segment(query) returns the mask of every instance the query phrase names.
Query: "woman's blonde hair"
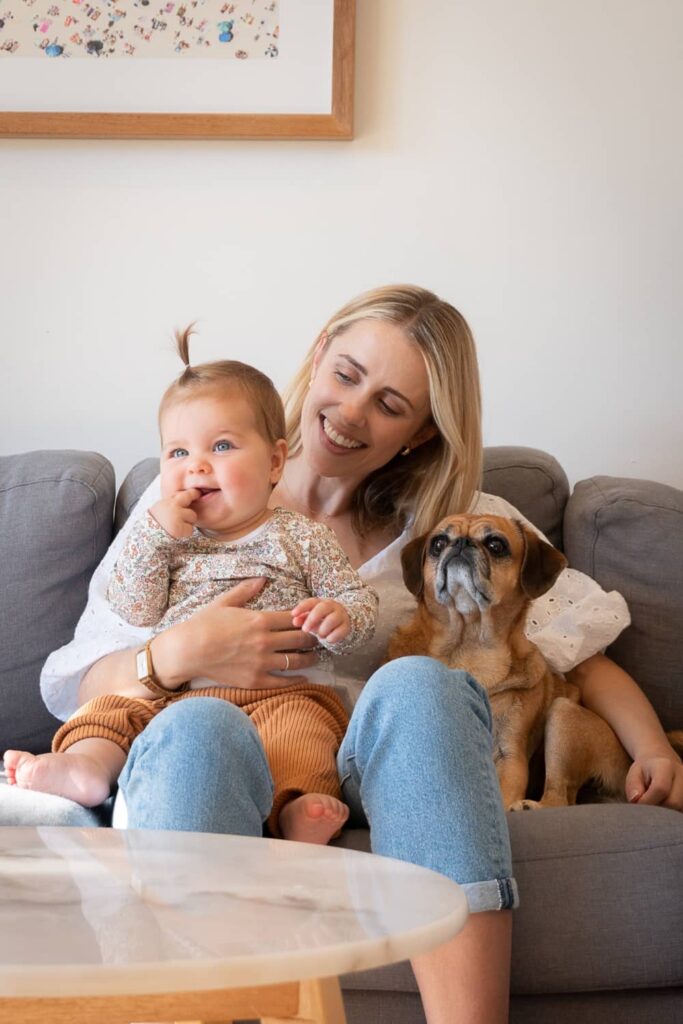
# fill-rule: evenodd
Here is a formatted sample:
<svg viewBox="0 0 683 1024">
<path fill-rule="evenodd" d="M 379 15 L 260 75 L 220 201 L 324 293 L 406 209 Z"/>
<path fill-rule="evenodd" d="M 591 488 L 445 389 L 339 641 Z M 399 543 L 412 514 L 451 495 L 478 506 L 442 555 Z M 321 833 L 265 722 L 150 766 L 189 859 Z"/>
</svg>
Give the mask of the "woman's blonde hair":
<svg viewBox="0 0 683 1024">
<path fill-rule="evenodd" d="M 222 360 L 191 366 L 189 356 L 189 339 L 195 333 L 192 324 L 183 331 L 175 331 L 175 339 L 178 353 L 186 368 L 167 389 L 161 399 L 159 410 L 159 421 L 166 408 L 175 403 L 208 394 L 220 393 L 228 389 L 235 390 L 242 394 L 251 405 L 259 434 L 271 444 L 285 437 L 286 430 L 284 409 L 282 400 L 270 378 L 252 366 L 235 360 Z"/>
<path fill-rule="evenodd" d="M 313 370 L 314 356 L 320 337 L 327 336 L 325 346 L 356 322 L 365 319 L 382 320 L 399 326 L 422 353 L 428 374 L 432 420 L 439 433 L 404 456 L 398 455 L 369 475 L 357 489 L 353 509 L 354 526 L 361 537 L 377 527 L 398 523 L 401 528 L 410 520 L 416 533 L 426 532 L 446 514 L 467 512 L 480 485 L 482 469 L 481 405 L 478 365 L 473 337 L 465 320 L 455 308 L 432 293 L 416 286 L 398 285 L 372 290 L 351 301 L 332 317 L 308 353 L 301 368 L 284 393 L 287 422 L 287 437 L 291 456 L 301 451 L 301 412 Z"/>
</svg>

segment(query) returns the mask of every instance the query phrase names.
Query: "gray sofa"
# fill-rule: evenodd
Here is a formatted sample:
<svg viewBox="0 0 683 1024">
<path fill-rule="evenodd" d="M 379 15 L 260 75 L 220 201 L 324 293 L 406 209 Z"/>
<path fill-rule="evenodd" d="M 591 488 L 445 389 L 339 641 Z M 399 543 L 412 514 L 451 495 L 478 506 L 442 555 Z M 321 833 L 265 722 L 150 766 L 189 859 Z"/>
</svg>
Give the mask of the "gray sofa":
<svg viewBox="0 0 683 1024">
<path fill-rule="evenodd" d="M 523 903 L 514 918 L 511 1019 L 514 1024 L 592 1024 L 681 1024 L 683 1016 L 683 815 L 665 809 L 612 804 L 578 806 L 509 816 L 515 868 Z M 47 653 L 69 640 L 85 601 L 90 574 L 106 550 L 116 524 L 120 525 L 156 470 L 156 460 L 146 459 L 131 471 L 115 500 L 114 472 L 106 459 L 92 452 L 43 452 L 0 458 L 0 751 L 10 746 L 45 751 L 56 724 L 39 700 L 38 676 Z M 570 497 L 566 476 L 554 458 L 530 448 L 487 449 L 484 488 L 508 498 L 566 552 L 572 565 L 596 578 L 607 589 L 619 589 L 629 602 L 633 622 L 608 652 L 642 684 L 667 728 L 683 727 L 683 493 L 662 484 L 598 476 L 577 485 Z M 417 1024 L 424 1020 L 410 966 L 403 964 L 344 979 L 345 999 L 350 1024 Z M 18 791 L 0 785 L 0 824 L 49 824 L 66 820 L 75 825 L 108 824 L 109 807 L 89 811 L 58 798 Z M 367 850 L 368 832 L 348 830 L 341 843 Z"/>
</svg>

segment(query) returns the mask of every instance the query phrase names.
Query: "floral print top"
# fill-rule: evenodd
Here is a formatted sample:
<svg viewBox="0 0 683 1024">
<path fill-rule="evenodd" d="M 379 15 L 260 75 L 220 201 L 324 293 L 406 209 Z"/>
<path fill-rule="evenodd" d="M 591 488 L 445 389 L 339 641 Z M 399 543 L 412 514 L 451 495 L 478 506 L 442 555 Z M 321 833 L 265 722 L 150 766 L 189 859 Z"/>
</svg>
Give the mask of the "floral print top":
<svg viewBox="0 0 683 1024">
<path fill-rule="evenodd" d="M 374 632 L 378 606 L 378 595 L 352 568 L 334 533 L 328 527 L 279 506 L 267 521 L 251 533 L 234 541 L 222 541 L 203 535 L 197 528 L 189 538 L 174 539 L 158 524 L 149 511 L 136 523 L 114 567 L 108 590 L 108 599 L 114 611 L 134 627 L 152 626 L 155 633 L 186 619 L 197 610 L 243 579 L 263 576 L 268 580 L 262 589 L 245 607 L 261 610 L 290 610 L 308 596 L 335 600 L 344 606 L 351 618 L 351 631 L 345 639 L 334 644 L 322 639 L 317 642 L 333 654 L 344 654 L 370 639 Z"/>
</svg>

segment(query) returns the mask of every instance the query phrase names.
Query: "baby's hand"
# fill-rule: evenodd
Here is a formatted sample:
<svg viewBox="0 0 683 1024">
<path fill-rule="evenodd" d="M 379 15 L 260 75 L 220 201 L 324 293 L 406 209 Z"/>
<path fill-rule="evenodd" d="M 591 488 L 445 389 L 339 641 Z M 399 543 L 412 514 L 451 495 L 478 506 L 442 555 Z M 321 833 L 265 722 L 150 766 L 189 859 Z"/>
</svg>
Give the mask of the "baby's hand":
<svg viewBox="0 0 683 1024">
<path fill-rule="evenodd" d="M 336 601 L 314 598 L 308 598 L 298 604 L 292 611 L 292 618 L 293 626 L 301 629 L 305 632 L 314 634 L 319 638 L 333 644 L 340 642 L 348 636 L 351 630 L 351 621 L 348 613 L 344 607 Z"/>
<path fill-rule="evenodd" d="M 172 537 L 176 539 L 188 538 L 192 535 L 194 526 L 197 520 L 197 514 L 189 506 L 200 497 L 200 491 L 194 488 L 179 491 L 169 497 L 162 499 L 150 507 L 150 513 L 159 525 Z"/>
</svg>

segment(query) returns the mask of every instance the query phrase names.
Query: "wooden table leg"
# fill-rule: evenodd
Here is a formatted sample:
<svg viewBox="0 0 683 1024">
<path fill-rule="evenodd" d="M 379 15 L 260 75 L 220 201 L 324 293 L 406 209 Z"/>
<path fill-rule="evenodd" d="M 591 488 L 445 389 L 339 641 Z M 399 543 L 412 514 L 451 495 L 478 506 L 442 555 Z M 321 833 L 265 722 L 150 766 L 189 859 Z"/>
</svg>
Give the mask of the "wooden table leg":
<svg viewBox="0 0 683 1024">
<path fill-rule="evenodd" d="M 338 978 L 334 977 L 301 982 L 298 1013 L 294 1016 L 282 1017 L 261 1017 L 261 1024 L 346 1024 L 346 1018 Z"/>
</svg>

